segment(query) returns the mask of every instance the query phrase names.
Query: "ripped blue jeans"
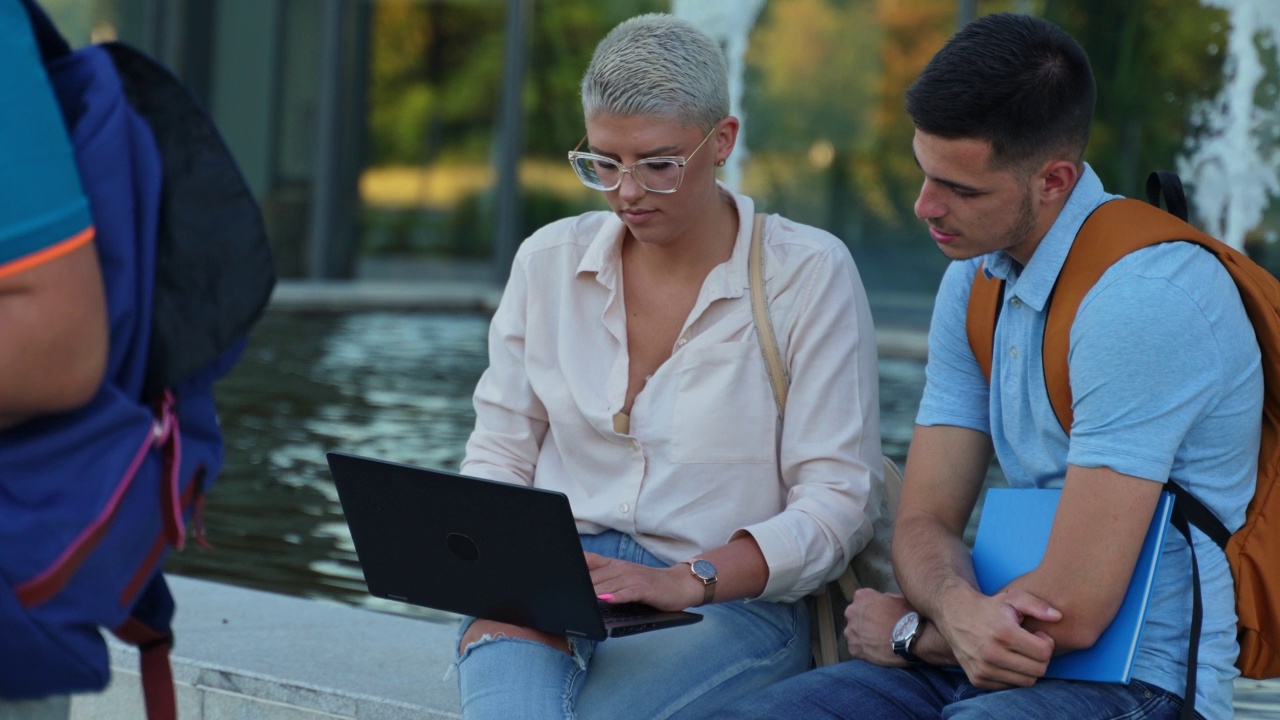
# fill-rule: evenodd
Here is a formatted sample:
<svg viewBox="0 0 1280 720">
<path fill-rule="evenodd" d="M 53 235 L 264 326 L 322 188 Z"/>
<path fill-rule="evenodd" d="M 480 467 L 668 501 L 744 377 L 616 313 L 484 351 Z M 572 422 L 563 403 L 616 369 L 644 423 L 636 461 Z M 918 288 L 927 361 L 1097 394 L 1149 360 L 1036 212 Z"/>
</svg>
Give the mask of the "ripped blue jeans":
<svg viewBox="0 0 1280 720">
<path fill-rule="evenodd" d="M 596 642 L 569 637 L 571 656 L 542 644 L 522 639 L 484 638 L 470 645 L 456 662 L 462 715 L 469 720 L 544 720 L 550 718 L 701 718 L 769 684 L 807 670 L 810 660 L 807 610 L 804 604 L 732 601 L 698 608 L 705 620 L 695 624 Z M 599 535 L 581 535 L 584 550 L 655 567 L 667 567 L 625 534 L 611 531 Z M 458 643 L 473 620 L 466 617 L 459 627 Z"/>
</svg>

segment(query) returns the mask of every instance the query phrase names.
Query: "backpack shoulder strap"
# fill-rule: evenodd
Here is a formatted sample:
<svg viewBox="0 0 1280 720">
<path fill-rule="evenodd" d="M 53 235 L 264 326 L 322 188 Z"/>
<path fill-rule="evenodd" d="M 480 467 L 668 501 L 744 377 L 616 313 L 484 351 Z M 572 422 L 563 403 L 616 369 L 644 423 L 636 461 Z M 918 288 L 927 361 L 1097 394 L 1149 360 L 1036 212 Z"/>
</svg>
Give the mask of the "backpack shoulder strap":
<svg viewBox="0 0 1280 720">
<path fill-rule="evenodd" d="M 988 382 L 991 383 L 993 346 L 995 328 L 1000 312 L 1003 295 L 1004 284 L 1002 280 L 986 277 L 981 263 L 974 276 L 967 308 L 966 331 L 970 346 L 979 366 Z"/>
<path fill-rule="evenodd" d="M 1122 257 L 1136 250 L 1165 242 L 1183 240 L 1199 244 L 1212 251 L 1222 244 L 1161 209 L 1137 200 L 1117 199 L 1103 204 L 1092 213 L 1076 236 L 1053 290 L 1043 340 L 1043 359 L 1046 388 L 1056 415 L 1063 429 L 1069 434 L 1073 418 L 1072 399 L 1068 370 L 1068 356 L 1071 328 L 1083 298 L 1109 268 Z"/>
<path fill-rule="evenodd" d="M 69 45 L 48 16 L 35 0 L 20 0 L 29 17 L 33 32 L 42 57 L 42 61 L 46 65 L 55 60 L 71 53 L 71 49 Z"/>
</svg>

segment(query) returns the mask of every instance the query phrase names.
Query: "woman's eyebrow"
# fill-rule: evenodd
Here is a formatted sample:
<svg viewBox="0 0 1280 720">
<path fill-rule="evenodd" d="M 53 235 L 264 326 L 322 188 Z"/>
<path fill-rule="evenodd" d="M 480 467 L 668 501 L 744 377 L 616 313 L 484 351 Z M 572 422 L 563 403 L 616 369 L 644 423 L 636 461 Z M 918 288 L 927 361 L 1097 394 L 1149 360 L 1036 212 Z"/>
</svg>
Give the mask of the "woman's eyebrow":
<svg viewBox="0 0 1280 720">
<path fill-rule="evenodd" d="M 639 158 L 664 157 L 671 156 L 679 148 L 675 145 L 668 145 L 638 153 Z M 588 144 L 588 150 L 594 154 L 620 160 L 620 155 L 600 149 L 593 145 Z"/>
</svg>

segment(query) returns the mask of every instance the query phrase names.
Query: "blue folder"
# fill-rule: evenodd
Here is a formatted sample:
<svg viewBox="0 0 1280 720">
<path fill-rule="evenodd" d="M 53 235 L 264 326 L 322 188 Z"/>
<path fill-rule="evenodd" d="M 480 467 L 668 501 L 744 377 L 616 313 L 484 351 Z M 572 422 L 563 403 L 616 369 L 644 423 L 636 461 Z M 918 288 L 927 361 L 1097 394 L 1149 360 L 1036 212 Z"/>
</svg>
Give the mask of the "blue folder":
<svg viewBox="0 0 1280 720">
<path fill-rule="evenodd" d="M 990 596 L 1013 580 L 1037 567 L 1045 552 L 1061 490 L 994 488 L 987 491 L 973 548 L 973 562 L 980 590 Z M 1173 505 L 1173 495 L 1162 493 L 1136 565 L 1134 574 L 1121 606 L 1112 622 L 1092 647 L 1057 656 L 1049 664 L 1045 677 L 1102 682 L 1128 683 L 1145 622 L 1146 614 Z"/>
</svg>

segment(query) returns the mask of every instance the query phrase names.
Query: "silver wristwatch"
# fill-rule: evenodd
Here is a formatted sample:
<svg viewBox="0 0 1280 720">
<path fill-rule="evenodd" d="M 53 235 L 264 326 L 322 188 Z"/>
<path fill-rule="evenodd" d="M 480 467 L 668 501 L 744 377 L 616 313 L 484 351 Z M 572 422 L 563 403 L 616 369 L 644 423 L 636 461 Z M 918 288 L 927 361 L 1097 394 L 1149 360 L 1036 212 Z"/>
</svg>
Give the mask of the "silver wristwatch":
<svg viewBox="0 0 1280 720">
<path fill-rule="evenodd" d="M 913 652 L 914 646 L 923 630 L 925 621 L 915 610 L 907 613 L 898 620 L 893 629 L 891 637 L 892 651 L 912 665 L 924 665 L 924 661 Z"/>
</svg>

